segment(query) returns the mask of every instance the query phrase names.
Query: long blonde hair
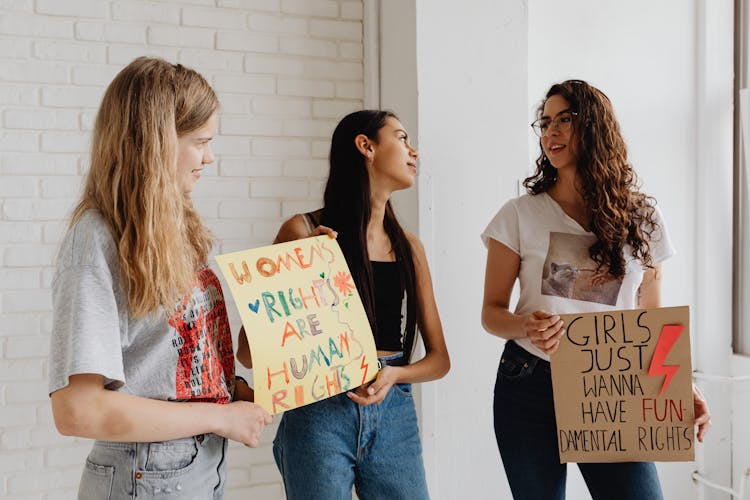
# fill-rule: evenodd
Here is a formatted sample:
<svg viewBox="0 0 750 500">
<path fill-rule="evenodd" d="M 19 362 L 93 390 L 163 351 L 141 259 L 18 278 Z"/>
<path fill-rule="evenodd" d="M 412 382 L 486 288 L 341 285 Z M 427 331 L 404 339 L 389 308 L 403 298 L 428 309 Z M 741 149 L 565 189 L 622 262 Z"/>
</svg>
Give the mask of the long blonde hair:
<svg viewBox="0 0 750 500">
<path fill-rule="evenodd" d="M 190 197 L 179 188 L 177 181 L 177 145 L 178 137 L 202 127 L 218 109 L 219 105 L 216 95 L 204 78 L 194 70 L 156 58 L 140 57 L 132 62 L 119 73 L 107 88 L 97 115 L 92 138 L 91 165 L 82 197 L 72 215 L 71 226 L 88 210 L 95 209 L 100 212 L 110 227 L 118 247 L 121 276 L 128 298 L 130 312 L 137 317 L 156 312 L 161 305 L 171 311 L 180 298 L 191 289 L 197 269 L 205 263 L 212 244 L 211 237 L 194 208 Z"/>
</svg>

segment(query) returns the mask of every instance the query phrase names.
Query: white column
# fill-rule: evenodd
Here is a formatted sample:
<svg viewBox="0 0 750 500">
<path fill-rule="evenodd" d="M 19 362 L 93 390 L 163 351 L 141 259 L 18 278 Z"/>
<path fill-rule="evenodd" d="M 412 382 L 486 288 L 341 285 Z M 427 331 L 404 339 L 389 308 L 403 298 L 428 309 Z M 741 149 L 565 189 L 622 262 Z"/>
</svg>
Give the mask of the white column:
<svg viewBox="0 0 750 500">
<path fill-rule="evenodd" d="M 480 323 L 485 253 L 478 236 L 504 200 L 516 195 L 517 182 L 527 171 L 527 72 L 526 59 L 527 15 L 524 1 L 503 2 L 480 0 L 458 4 L 452 1 L 380 0 L 380 105 L 398 112 L 420 150 L 418 189 L 405 193 L 396 200 L 398 213 L 409 229 L 417 231 L 427 250 L 433 275 L 434 287 L 454 369 L 445 379 L 422 385 L 419 402 L 426 468 L 431 495 L 434 499 L 471 498 L 510 498 L 494 438 L 492 418 L 492 390 L 502 342 L 484 332 Z"/>
</svg>

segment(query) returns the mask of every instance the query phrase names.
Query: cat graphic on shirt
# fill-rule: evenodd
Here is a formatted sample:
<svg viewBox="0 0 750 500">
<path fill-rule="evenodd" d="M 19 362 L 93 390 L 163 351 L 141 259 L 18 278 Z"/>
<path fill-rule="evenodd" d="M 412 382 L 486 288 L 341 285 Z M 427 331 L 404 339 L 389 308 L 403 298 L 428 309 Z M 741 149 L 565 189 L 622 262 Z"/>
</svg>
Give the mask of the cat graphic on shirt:
<svg viewBox="0 0 750 500">
<path fill-rule="evenodd" d="M 550 265 L 550 272 L 548 276 L 542 280 L 542 295 L 551 295 L 569 298 L 573 298 L 573 289 L 576 281 L 580 273 L 577 267 L 567 263 L 560 264 L 553 262 Z"/>
</svg>

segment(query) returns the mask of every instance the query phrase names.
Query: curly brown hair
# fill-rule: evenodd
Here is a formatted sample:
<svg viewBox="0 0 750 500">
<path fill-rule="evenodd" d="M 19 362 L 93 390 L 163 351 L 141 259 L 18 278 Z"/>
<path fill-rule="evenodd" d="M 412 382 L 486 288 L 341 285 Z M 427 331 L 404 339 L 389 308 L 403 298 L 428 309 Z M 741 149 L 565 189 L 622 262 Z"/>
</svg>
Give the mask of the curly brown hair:
<svg viewBox="0 0 750 500">
<path fill-rule="evenodd" d="M 621 279 L 625 273 L 624 245 L 630 245 L 632 257 L 641 261 L 645 268 L 652 268 L 652 258 L 649 246 L 650 237 L 658 227 L 654 217 L 656 199 L 639 191 L 638 178 L 627 157 L 627 149 L 610 100 L 603 92 L 582 80 L 568 80 L 552 86 L 537 110 L 537 117 L 541 118 L 545 102 L 552 96 L 559 95 L 569 103 L 571 111 L 576 113 L 573 122 L 573 136 L 577 144 L 577 174 L 582 186 L 581 193 L 588 211 L 591 215 L 589 229 L 598 239 L 589 249 L 589 255 L 600 269 L 606 269 L 616 278 Z M 523 184 L 529 194 L 535 195 L 549 190 L 557 181 L 557 172 L 542 150 L 536 161 L 536 172 L 524 180 Z"/>
</svg>

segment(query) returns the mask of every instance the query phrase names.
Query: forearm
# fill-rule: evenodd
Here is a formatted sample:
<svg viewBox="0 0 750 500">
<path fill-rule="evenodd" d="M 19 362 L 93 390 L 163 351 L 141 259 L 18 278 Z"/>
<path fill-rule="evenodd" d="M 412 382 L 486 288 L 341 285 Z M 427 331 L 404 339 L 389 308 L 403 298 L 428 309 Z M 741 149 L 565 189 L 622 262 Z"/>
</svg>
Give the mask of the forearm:
<svg viewBox="0 0 750 500">
<path fill-rule="evenodd" d="M 396 383 L 415 383 L 426 382 L 439 379 L 446 375 L 450 368 L 450 359 L 447 351 L 430 351 L 421 359 L 408 365 L 401 367 L 394 367 L 397 371 L 397 378 Z"/>
<path fill-rule="evenodd" d="M 58 394 L 65 388 L 52 395 L 52 406 L 56 424 L 61 434 L 94 439 L 111 441 L 142 442 L 163 441 L 212 432 L 221 434 L 222 416 L 220 405 L 211 403 L 168 402 L 140 397 L 114 391 L 104 390 L 81 397 L 66 398 L 64 394 Z"/>
<path fill-rule="evenodd" d="M 507 307 L 503 307 L 499 305 L 490 305 L 484 304 L 482 311 L 482 327 L 489 333 L 495 336 L 509 340 L 513 339 L 526 337 L 524 326 L 524 317 L 510 312 Z"/>
<path fill-rule="evenodd" d="M 660 291 L 661 273 L 661 268 L 658 264 L 645 272 L 640 285 L 637 291 L 637 307 L 647 309 L 661 307 L 661 295 Z"/>
<path fill-rule="evenodd" d="M 247 337 L 244 326 L 242 326 L 239 333 L 238 337 L 238 341 L 237 360 L 244 366 L 249 369 L 253 367 L 252 362 L 252 358 Z"/>
</svg>

